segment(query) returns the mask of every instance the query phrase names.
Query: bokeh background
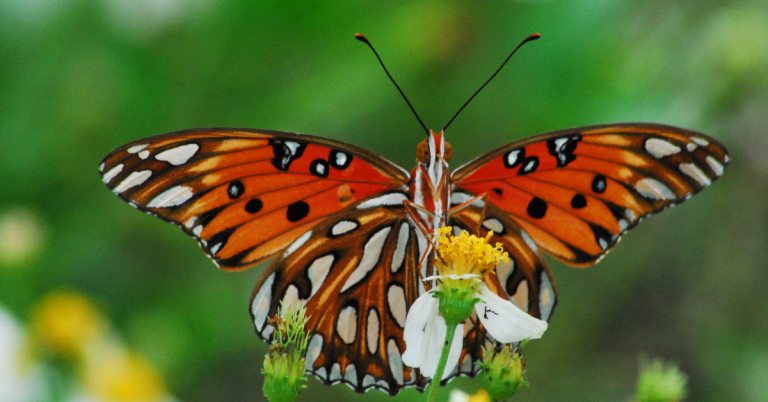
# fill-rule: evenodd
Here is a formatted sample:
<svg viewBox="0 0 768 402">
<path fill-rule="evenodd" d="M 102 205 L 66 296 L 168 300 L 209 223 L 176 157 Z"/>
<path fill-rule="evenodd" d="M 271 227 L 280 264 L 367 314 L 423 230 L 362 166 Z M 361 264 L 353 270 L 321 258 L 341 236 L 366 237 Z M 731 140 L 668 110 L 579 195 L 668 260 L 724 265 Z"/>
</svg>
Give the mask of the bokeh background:
<svg viewBox="0 0 768 402">
<path fill-rule="evenodd" d="M 531 33 L 540 32 L 543 38 L 524 47 L 452 125 L 446 136 L 455 149 L 454 167 L 494 147 L 535 134 L 573 126 L 626 121 L 662 122 L 708 133 L 729 147 L 732 163 L 720 181 L 689 202 L 646 220 L 597 266 L 579 271 L 552 261 L 561 300 L 545 337 L 527 347 L 529 389 L 522 390 L 515 401 L 627 401 L 633 392 L 640 355 L 650 355 L 677 362 L 690 378 L 690 401 L 768 401 L 768 134 L 768 4 L 764 1 L 476 1 L 338 2 L 190 0 L 2 0 L 0 8 L 0 304 L 16 322 L 18 332 L 32 338 L 35 313 L 46 294 L 65 291 L 85 297 L 110 325 L 112 336 L 155 369 L 168 395 L 180 401 L 261 401 L 261 364 L 268 346 L 255 338 L 247 310 L 251 290 L 266 265 L 242 273 L 219 272 L 192 241 L 176 228 L 129 207 L 104 187 L 97 172 L 100 159 L 117 146 L 143 137 L 193 127 L 224 126 L 263 128 L 321 135 L 365 147 L 411 169 L 422 130 L 369 51 L 352 36 L 363 32 L 374 44 L 427 125 L 438 130 L 495 69 L 517 43 Z M 359 396 L 344 386 L 324 387 L 312 377 L 299 401 L 384 401 L 390 398 L 378 390 Z M 461 378 L 450 385 L 472 392 L 475 381 Z M 421 401 L 422 395 L 407 389 L 396 400 Z"/>
</svg>

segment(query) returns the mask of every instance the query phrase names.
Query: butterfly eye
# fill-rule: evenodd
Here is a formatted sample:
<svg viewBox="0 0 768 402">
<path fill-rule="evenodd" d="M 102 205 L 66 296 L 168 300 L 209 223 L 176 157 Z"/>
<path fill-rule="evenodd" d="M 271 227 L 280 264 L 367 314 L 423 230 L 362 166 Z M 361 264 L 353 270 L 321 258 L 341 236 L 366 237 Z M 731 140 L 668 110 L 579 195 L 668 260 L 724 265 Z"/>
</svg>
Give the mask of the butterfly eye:
<svg viewBox="0 0 768 402">
<path fill-rule="evenodd" d="M 429 163 L 430 158 L 429 146 L 426 139 L 425 138 L 417 147 L 417 161 L 425 164 Z"/>
</svg>

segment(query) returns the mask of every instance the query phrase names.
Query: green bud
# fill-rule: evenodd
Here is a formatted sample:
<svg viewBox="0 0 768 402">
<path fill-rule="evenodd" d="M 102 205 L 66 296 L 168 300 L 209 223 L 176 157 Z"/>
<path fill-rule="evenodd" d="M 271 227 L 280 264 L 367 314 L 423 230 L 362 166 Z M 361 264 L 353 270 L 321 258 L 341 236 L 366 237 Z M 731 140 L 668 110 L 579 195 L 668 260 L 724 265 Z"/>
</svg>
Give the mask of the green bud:
<svg viewBox="0 0 768 402">
<path fill-rule="evenodd" d="M 523 385 L 528 386 L 528 383 L 524 379 L 524 363 L 518 352 L 511 350 L 510 345 L 506 345 L 500 352 L 496 353 L 492 346 L 484 350 L 483 363 L 475 363 L 483 367 L 478 377 L 479 385 L 488 392 L 492 400 L 505 400 L 512 397 Z"/>
<path fill-rule="evenodd" d="M 637 385 L 636 400 L 639 402 L 674 402 L 682 400 L 686 395 L 687 376 L 680 371 L 678 366 L 669 364 L 665 365 L 663 361 L 659 359 L 651 361 L 647 358 L 643 358 L 640 362 L 640 373 Z"/>
<path fill-rule="evenodd" d="M 305 355 L 308 339 L 305 326 L 309 318 L 305 314 L 305 309 L 298 303 L 294 303 L 286 310 L 284 304 L 279 308 L 277 316 L 269 320 L 274 329 L 273 345 L 269 353 L 265 356 L 264 365 L 262 372 L 265 376 L 263 391 L 270 402 L 292 402 L 297 398 L 300 390 L 307 387 L 301 383 L 308 380 L 305 377 Z"/>
<path fill-rule="evenodd" d="M 458 279 L 446 277 L 440 278 L 439 290 L 434 294 L 439 300 L 439 312 L 446 322 L 456 325 L 465 321 L 471 316 L 475 305 L 480 299 L 475 296 L 476 292 L 476 288 L 480 282 L 477 278 Z"/>
</svg>

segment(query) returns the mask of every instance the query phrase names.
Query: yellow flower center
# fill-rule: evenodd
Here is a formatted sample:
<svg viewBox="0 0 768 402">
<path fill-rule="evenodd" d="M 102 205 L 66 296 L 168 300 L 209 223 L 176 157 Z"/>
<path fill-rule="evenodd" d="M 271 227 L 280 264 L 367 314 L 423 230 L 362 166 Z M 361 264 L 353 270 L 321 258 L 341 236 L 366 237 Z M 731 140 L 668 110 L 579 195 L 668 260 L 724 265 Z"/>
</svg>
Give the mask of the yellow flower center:
<svg viewBox="0 0 768 402">
<path fill-rule="evenodd" d="M 435 240 L 435 245 L 438 257 L 435 261 L 435 266 L 440 276 L 474 274 L 481 278 L 492 271 L 500 261 L 508 262 L 509 258 L 507 253 L 503 251 L 502 244 L 497 242 L 495 248 L 488 243 L 494 232 L 489 232 L 485 238 L 470 235 L 467 231 L 462 231 L 459 236 L 453 236 L 451 227 L 438 228 L 438 235 Z"/>
</svg>

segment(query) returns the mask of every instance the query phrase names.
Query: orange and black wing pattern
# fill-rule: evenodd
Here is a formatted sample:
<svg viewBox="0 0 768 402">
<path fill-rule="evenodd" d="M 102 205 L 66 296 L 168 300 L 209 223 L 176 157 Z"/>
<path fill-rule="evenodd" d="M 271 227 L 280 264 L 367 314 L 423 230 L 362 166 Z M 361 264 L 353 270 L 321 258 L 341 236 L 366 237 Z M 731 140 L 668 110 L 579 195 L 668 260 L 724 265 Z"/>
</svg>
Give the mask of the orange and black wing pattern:
<svg viewBox="0 0 768 402">
<path fill-rule="evenodd" d="M 452 176 L 455 191 L 464 191 L 470 194 L 487 194 L 489 202 L 509 214 L 538 246 L 561 261 L 577 266 L 592 265 L 615 246 L 621 236 L 644 217 L 685 201 L 720 177 L 730 161 L 724 145 L 703 134 L 666 125 L 625 123 L 621 124 L 593 126 L 564 130 L 536 136 L 498 148 L 457 169 Z"/>
<path fill-rule="evenodd" d="M 363 149 L 337 141 L 306 135 L 264 130 L 211 128 L 187 130 L 148 138 L 127 144 L 110 153 L 102 162 L 100 170 L 104 183 L 124 200 L 141 210 L 179 226 L 187 234 L 197 239 L 204 251 L 223 269 L 236 270 L 248 268 L 276 254 L 328 216 L 370 195 L 402 187 L 409 177 L 407 172 L 377 155 Z"/>
<path fill-rule="evenodd" d="M 306 369 L 326 384 L 345 383 L 359 392 L 377 388 L 394 395 L 402 388 L 412 386 L 423 387 L 424 380 L 416 370 L 404 365 L 401 357 L 406 348 L 403 333 L 407 311 L 424 288 L 417 279 L 420 252 L 415 227 L 409 222 L 403 204 L 407 194 L 395 191 L 379 194 L 345 209 L 301 236 L 275 259 L 254 289 L 251 305 L 251 313 L 256 331 L 262 339 L 269 340 L 274 330 L 267 319 L 275 316 L 281 303 L 287 306 L 296 301 L 304 304 L 310 317 L 306 327 L 310 337 L 306 359 Z"/>
</svg>

